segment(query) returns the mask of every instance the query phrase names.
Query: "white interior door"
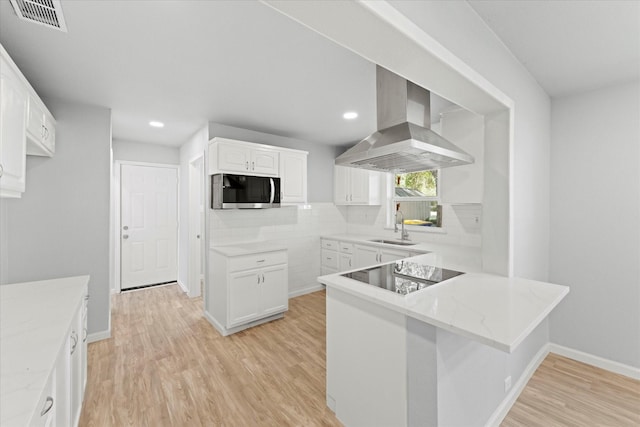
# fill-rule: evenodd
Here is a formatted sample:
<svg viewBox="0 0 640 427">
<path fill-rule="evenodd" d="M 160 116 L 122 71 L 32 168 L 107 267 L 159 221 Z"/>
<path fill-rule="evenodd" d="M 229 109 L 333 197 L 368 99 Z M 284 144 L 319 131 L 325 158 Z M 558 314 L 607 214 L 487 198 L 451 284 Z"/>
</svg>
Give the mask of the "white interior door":
<svg viewBox="0 0 640 427">
<path fill-rule="evenodd" d="M 121 289 L 175 281 L 177 277 L 177 169 L 168 167 L 121 165 Z"/>
<path fill-rule="evenodd" d="M 190 297 L 198 297 L 201 293 L 201 282 L 203 275 L 203 255 L 204 229 L 203 225 L 205 207 L 203 178 L 204 180 L 203 163 L 203 157 L 199 157 L 189 163 L 189 245 L 188 260 L 189 266 L 188 287 L 188 293 Z"/>
</svg>

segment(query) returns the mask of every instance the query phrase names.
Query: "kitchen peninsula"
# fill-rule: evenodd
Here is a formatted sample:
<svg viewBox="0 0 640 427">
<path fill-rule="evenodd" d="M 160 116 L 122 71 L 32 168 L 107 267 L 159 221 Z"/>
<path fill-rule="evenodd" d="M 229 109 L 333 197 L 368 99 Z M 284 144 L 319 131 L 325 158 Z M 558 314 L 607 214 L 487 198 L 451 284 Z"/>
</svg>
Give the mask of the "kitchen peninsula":
<svg viewBox="0 0 640 427">
<path fill-rule="evenodd" d="M 517 385 L 528 378 L 527 372 L 545 356 L 548 334 L 546 318 L 569 291 L 568 287 L 535 281 L 480 273 L 474 266 L 465 271 L 457 259 L 450 262 L 442 253 L 434 252 L 403 260 L 416 265 L 458 270 L 465 273 L 412 293 L 404 295 L 352 279 L 341 273 L 322 276 L 317 279 L 327 286 L 327 403 L 346 426 L 467 425 L 486 425 L 496 421 Z"/>
</svg>

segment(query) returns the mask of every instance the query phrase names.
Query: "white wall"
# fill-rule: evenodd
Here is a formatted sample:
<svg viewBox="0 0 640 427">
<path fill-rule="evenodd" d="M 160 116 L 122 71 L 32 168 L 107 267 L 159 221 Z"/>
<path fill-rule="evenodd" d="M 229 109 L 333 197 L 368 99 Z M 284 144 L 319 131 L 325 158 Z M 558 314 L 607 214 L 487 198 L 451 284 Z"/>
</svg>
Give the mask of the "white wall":
<svg viewBox="0 0 640 427">
<path fill-rule="evenodd" d="M 46 98 L 45 103 L 57 120 L 56 135 L 56 152 L 53 158 L 27 156 L 26 191 L 21 199 L 2 199 L 5 227 L 3 231 L 2 264 L 6 281 L 11 283 L 89 274 L 91 278 L 89 284 L 88 334 L 109 335 L 109 288 L 109 242 L 111 126 L 111 113 L 109 109 Z"/>
<path fill-rule="evenodd" d="M 172 147 L 154 144 L 143 143 L 118 139 L 113 139 L 113 160 L 145 162 L 150 163 L 170 164 L 175 165 L 180 163 L 180 149 L 177 147 Z"/>
<path fill-rule="evenodd" d="M 570 286 L 571 292 L 551 315 L 551 342 L 640 369 L 640 85 L 636 83 L 611 87 L 587 93 L 556 99 L 552 101 L 551 196 L 551 225 L 550 278 L 553 282 Z"/>
<path fill-rule="evenodd" d="M 182 287 L 188 289 L 189 245 L 188 231 L 189 215 L 188 205 L 189 185 L 189 163 L 197 157 L 204 154 L 208 139 L 208 130 L 206 126 L 198 131 L 187 141 L 180 147 L 179 152 L 180 175 L 179 178 L 179 210 L 178 265 L 178 280 Z"/>
<path fill-rule="evenodd" d="M 466 2 L 442 2 L 390 1 L 391 5 L 403 14 L 446 48 L 514 101 L 514 133 L 512 173 L 512 185 L 513 255 L 514 276 L 543 280 L 548 279 L 549 221 L 548 201 L 549 197 L 550 113 L 550 101 L 548 96 L 524 67 L 512 54 Z M 448 97 L 444 92 L 441 96 Z"/>
</svg>

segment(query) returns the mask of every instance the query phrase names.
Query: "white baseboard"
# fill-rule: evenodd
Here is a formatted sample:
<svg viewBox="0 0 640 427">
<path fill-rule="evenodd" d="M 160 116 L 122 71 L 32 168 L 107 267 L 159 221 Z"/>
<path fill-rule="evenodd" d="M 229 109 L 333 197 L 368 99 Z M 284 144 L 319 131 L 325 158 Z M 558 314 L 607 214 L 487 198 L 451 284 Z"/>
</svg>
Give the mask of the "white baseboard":
<svg viewBox="0 0 640 427">
<path fill-rule="evenodd" d="M 505 398 L 496 409 L 485 425 L 487 427 L 499 426 L 517 400 L 519 396 L 526 386 L 528 382 L 549 352 L 549 344 L 541 346 L 542 347 L 529 363 L 518 380 L 513 386 Z"/>
<path fill-rule="evenodd" d="M 315 292 L 322 290 L 326 288 L 325 285 L 320 284 L 316 284 L 308 287 L 307 288 L 299 289 L 289 292 L 289 296 L 288 294 L 289 299 L 303 295 Z"/>
<path fill-rule="evenodd" d="M 110 328 L 109 330 L 103 331 L 98 332 L 90 334 L 87 337 L 87 341 L 88 343 L 92 343 L 98 341 L 111 338 L 111 333 Z"/>
<path fill-rule="evenodd" d="M 188 294 L 188 290 L 187 287 L 178 280 L 176 281 L 177 283 L 183 291 L 184 293 Z"/>
<path fill-rule="evenodd" d="M 266 323 L 275 320 L 284 318 L 284 313 L 278 313 L 271 316 L 253 321 L 236 327 L 230 328 L 226 328 L 215 319 L 211 314 L 204 310 L 204 316 L 214 327 L 222 336 L 227 336 L 241 331 L 246 329 Z"/>
<path fill-rule="evenodd" d="M 640 368 L 635 367 L 617 362 L 577 350 L 562 346 L 554 343 L 549 343 L 549 351 L 565 357 L 569 358 L 597 367 L 608 371 L 626 376 L 631 378 L 640 380 Z"/>
</svg>

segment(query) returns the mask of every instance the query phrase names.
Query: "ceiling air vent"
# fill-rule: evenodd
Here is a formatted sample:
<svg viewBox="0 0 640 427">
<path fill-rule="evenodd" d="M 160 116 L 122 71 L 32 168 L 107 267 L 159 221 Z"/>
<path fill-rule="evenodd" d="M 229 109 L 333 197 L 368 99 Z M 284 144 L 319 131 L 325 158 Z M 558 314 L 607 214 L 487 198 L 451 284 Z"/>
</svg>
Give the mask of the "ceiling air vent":
<svg viewBox="0 0 640 427">
<path fill-rule="evenodd" d="M 9 0 L 19 18 L 24 20 L 42 25 L 62 31 L 67 33 L 67 30 L 61 7 L 60 0 Z"/>
</svg>

